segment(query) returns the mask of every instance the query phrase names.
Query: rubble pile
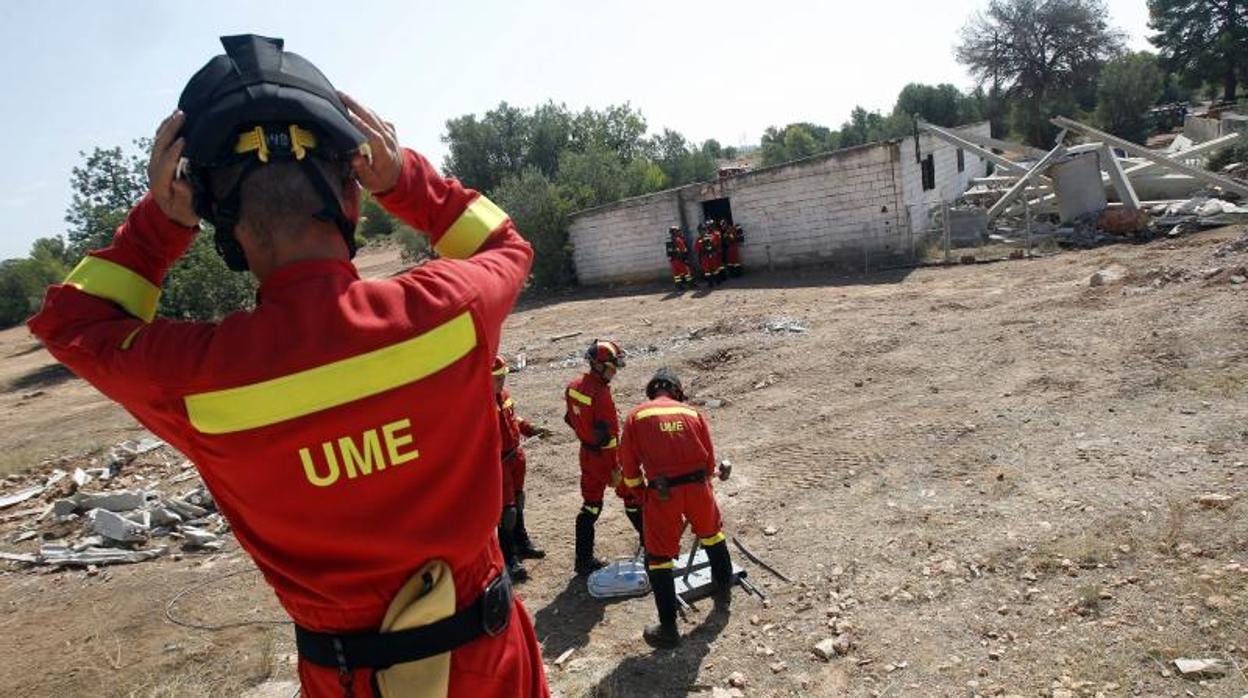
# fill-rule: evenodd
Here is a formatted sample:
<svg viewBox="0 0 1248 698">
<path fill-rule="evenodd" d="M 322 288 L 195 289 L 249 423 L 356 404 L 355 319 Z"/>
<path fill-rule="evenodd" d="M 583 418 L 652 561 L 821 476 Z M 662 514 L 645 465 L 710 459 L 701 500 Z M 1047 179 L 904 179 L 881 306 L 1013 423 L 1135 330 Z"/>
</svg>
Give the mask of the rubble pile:
<svg viewBox="0 0 1248 698">
<path fill-rule="evenodd" d="M 190 461 L 169 458 L 177 453 L 161 440 L 151 438 L 119 444 L 103 458 L 76 464 L 74 459 L 62 459 L 30 473 L 5 477 L 0 490 L 0 560 L 41 566 L 94 568 L 100 565 L 142 562 L 177 552 L 214 552 L 223 548 L 228 527 Z"/>
</svg>

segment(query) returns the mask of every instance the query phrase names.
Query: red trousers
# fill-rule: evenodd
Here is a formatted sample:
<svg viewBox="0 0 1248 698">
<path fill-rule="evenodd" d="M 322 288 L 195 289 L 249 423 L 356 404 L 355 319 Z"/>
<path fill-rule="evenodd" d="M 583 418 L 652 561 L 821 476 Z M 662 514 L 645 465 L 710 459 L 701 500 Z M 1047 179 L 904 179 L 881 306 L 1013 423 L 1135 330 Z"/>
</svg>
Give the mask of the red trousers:
<svg viewBox="0 0 1248 698">
<path fill-rule="evenodd" d="M 675 486 L 669 489 L 669 500 L 660 501 L 657 490 L 650 488 L 645 489 L 643 509 L 644 542 L 647 554 L 653 557 L 674 559 L 680 553 L 680 539 L 686 520 L 690 523 L 693 531 L 700 538 L 711 538 L 722 530 L 722 519 L 710 484 L 703 482 Z"/>
<path fill-rule="evenodd" d="M 726 257 L 726 264 L 730 266 L 740 266 L 740 253 L 738 245 L 731 245 L 727 248 Z"/>
<path fill-rule="evenodd" d="M 502 484 L 503 506 L 514 506 L 516 502 L 516 493 L 524 489 L 527 466 L 526 456 L 523 449 L 517 448 L 512 455 L 502 459 Z"/>
<path fill-rule="evenodd" d="M 613 476 L 618 477 L 618 450 L 614 448 L 595 451 L 582 447 L 580 451 L 580 463 L 581 473 L 580 484 L 583 502 L 603 502 L 606 488 L 614 487 L 616 493 L 625 503 L 628 508 L 639 504 L 633 494 L 633 490 L 625 486 L 621 476 L 614 485 L 612 483 Z"/>
<path fill-rule="evenodd" d="M 690 280 L 691 275 L 691 270 L 685 260 L 680 258 L 674 258 L 669 260 L 670 262 L 674 281 L 678 282 Z"/>
</svg>

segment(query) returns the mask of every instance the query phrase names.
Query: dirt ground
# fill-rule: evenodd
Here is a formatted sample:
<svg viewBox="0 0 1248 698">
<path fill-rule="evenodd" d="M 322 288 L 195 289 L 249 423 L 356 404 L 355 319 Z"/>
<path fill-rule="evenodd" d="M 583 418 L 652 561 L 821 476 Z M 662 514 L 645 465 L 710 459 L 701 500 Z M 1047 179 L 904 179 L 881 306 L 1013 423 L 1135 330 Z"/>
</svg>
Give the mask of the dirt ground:
<svg viewBox="0 0 1248 698">
<path fill-rule="evenodd" d="M 556 430 L 554 438 L 529 444 L 529 528 L 550 556 L 528 564 L 533 577 L 519 592 L 535 619 L 554 693 L 565 696 L 725 695 L 736 671 L 745 695 L 958 696 L 1239 696 L 1248 692 L 1248 504 L 1243 497 L 1248 480 L 1248 236 L 1240 228 L 1135 246 L 1123 245 L 1029 260 L 847 278 L 811 271 L 751 275 L 712 293 L 673 294 L 659 286 L 578 292 L 522 303 L 507 324 L 503 349 L 529 362 L 509 383 L 521 413 Z M 709 616 L 704 602 L 681 624 L 687 641 L 674 652 L 652 652 L 639 637 L 655 612 L 650 598 L 597 603 L 572 576 L 572 521 L 578 506 L 575 441 L 561 423 L 561 386 L 577 373 L 582 346 L 595 336 L 619 338 L 632 354 L 614 389 L 622 410 L 640 402 L 645 381 L 660 364 L 678 368 L 693 399 L 704 404 L 720 454 L 736 464 L 732 480 L 716 485 L 728 532 L 796 582 L 790 585 L 741 560 L 768 603 L 739 594 L 727 621 Z M 177 616 L 223 621 L 280 620 L 281 611 L 233 542 L 220 553 L 108 568 L 93 576 L 0 563 L 0 637 L 6 669 L 0 676 L 2 695 L 239 695 L 251 689 L 288 697 L 294 689 L 290 628 L 282 625 L 245 626 L 210 633 L 166 622 L 165 606 L 178 591 Z M 49 457 L 104 448 L 139 431 L 131 419 L 53 364 L 20 328 L 0 333 L 0 468 L 30 467 Z M 618 501 L 610 501 L 599 525 L 600 554 L 628 556 L 635 542 Z M 1184 678 L 1175 671 L 1174 658 L 1223 659 L 1225 675 Z M 814 644 L 839 636 L 848 654 L 825 661 L 811 652 Z M 2 550 L 31 550 L 10 542 L 13 522 L 0 527 Z M 1089 284 L 1096 271 L 1106 270 L 1104 285 Z"/>
</svg>

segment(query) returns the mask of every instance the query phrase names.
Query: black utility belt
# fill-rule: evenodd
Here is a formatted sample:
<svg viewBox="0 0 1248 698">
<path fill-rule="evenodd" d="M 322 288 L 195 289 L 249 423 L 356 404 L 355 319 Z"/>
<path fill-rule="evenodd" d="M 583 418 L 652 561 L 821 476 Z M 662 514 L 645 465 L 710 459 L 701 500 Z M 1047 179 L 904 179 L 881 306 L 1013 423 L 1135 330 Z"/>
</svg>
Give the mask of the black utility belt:
<svg viewBox="0 0 1248 698">
<path fill-rule="evenodd" d="M 520 451 L 519 447 L 518 447 L 502 453 L 500 459 L 502 461 L 506 461 L 516 456 Z"/>
<path fill-rule="evenodd" d="M 648 487 L 661 490 L 670 488 L 675 486 L 705 482 L 707 473 L 703 470 L 696 471 L 673 477 L 658 476 L 649 480 Z"/>
<path fill-rule="evenodd" d="M 451 616 L 422 627 L 387 633 L 368 632 L 344 634 L 320 633 L 295 625 L 297 650 L 300 657 L 319 666 L 349 671 L 359 668 L 384 669 L 394 665 L 417 661 L 452 651 L 485 635 L 498 636 L 508 627 L 513 601 L 510 579 L 504 572 L 494 579 L 474 603 Z"/>
</svg>

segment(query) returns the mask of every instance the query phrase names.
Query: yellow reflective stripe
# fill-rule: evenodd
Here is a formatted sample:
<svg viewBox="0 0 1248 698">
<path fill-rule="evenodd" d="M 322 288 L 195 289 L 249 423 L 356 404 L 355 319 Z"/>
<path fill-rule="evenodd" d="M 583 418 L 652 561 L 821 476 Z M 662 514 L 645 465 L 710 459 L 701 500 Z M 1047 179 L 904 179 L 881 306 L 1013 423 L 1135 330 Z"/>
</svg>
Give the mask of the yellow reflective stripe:
<svg viewBox="0 0 1248 698">
<path fill-rule="evenodd" d="M 506 376 L 509 372 L 508 368 L 504 367 L 492 371 L 492 375 L 497 376 Z"/>
<path fill-rule="evenodd" d="M 133 342 L 137 336 L 147 325 L 140 325 L 130 332 L 123 340 L 120 346 L 121 351 L 126 351 L 132 346 Z"/>
<path fill-rule="evenodd" d="M 448 367 L 470 352 L 478 343 L 472 315 L 465 313 L 421 335 L 384 348 L 296 373 L 245 386 L 187 396 L 184 400 L 190 422 L 199 432 L 207 434 L 224 434 L 262 427 L 293 419 L 369 397 L 423 379 Z"/>
<path fill-rule="evenodd" d="M 514 401 L 512 398 L 508 398 L 502 405 L 502 409 L 511 409 L 514 405 Z"/>
<path fill-rule="evenodd" d="M 606 445 L 601 448 L 606 449 L 615 449 L 618 445 L 618 440 L 615 438 L 611 438 Z"/>
<path fill-rule="evenodd" d="M 585 405 L 592 405 L 592 398 L 570 387 L 567 392 L 568 396 L 577 401 Z"/>
<path fill-rule="evenodd" d="M 644 479 L 639 477 L 638 478 L 634 478 L 624 477 L 624 483 L 629 487 L 639 487 L 644 483 Z"/>
<path fill-rule="evenodd" d="M 484 195 L 480 195 L 467 208 L 434 245 L 434 249 L 440 256 L 455 259 L 465 259 L 473 255 L 482 244 L 509 216 Z"/>
<path fill-rule="evenodd" d="M 674 568 L 674 561 L 665 561 L 667 562 L 656 563 L 652 563 L 648 564 L 648 569 L 654 570 L 663 569 L 670 569 Z"/>
<path fill-rule="evenodd" d="M 722 531 L 714 535 L 706 538 L 701 538 L 700 542 L 704 547 L 708 546 L 712 546 L 723 542 L 726 538 L 725 534 Z"/>
<path fill-rule="evenodd" d="M 151 322 L 155 316 L 161 290 L 145 278 L 126 267 L 99 257 L 87 256 L 77 265 L 64 282 L 90 295 L 115 302 L 130 314 L 146 322 Z"/>
<path fill-rule="evenodd" d="M 690 416 L 695 418 L 699 416 L 698 412 L 693 409 L 685 407 L 654 407 L 641 410 L 635 416 L 636 419 L 644 419 L 655 416 L 682 415 Z"/>
<path fill-rule="evenodd" d="M 600 512 L 600 508 L 597 507 L 583 506 L 583 510 L 591 514 L 597 516 Z"/>
</svg>

